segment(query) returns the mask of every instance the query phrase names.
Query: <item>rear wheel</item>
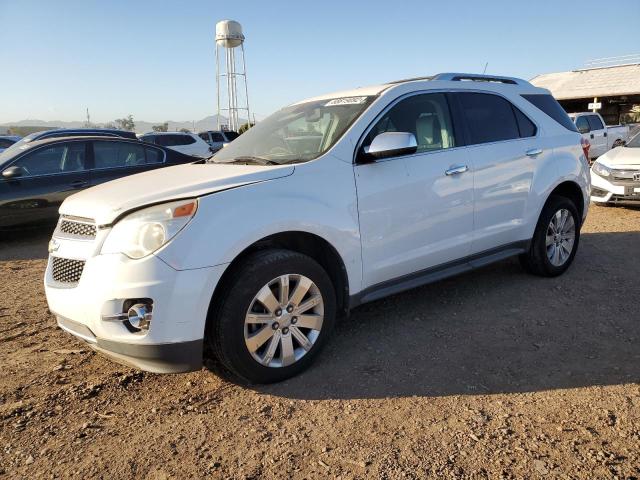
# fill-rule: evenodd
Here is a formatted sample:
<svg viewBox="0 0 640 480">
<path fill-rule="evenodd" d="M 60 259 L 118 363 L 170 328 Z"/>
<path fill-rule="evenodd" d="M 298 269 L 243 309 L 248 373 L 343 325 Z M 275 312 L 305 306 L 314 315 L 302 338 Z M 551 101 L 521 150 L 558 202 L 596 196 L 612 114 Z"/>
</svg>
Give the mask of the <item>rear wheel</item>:
<svg viewBox="0 0 640 480">
<path fill-rule="evenodd" d="M 544 207 L 535 230 L 528 252 L 520 256 L 521 265 L 532 274 L 551 277 L 560 275 L 566 271 L 574 259 L 579 244 L 580 230 L 580 219 L 574 203 L 567 197 L 551 196 Z"/>
<path fill-rule="evenodd" d="M 336 309 L 335 291 L 329 277 L 319 264 L 309 257 L 295 252 L 284 250 L 268 250 L 251 255 L 235 268 L 220 296 L 221 300 L 213 310 L 206 336 L 208 344 L 215 355 L 229 371 L 245 380 L 255 383 L 268 383 L 280 381 L 295 375 L 309 366 L 328 338 L 335 323 Z"/>
</svg>

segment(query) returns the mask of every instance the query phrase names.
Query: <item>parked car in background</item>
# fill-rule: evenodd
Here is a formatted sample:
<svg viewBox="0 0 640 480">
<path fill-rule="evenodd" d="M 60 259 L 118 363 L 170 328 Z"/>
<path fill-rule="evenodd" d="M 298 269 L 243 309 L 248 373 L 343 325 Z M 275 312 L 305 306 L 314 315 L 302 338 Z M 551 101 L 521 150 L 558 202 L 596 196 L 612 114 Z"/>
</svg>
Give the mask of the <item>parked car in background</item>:
<svg viewBox="0 0 640 480">
<path fill-rule="evenodd" d="M 21 139 L 21 137 L 19 136 L 7 135 L 0 135 L 0 153 L 4 151 L 6 149 L 10 147 Z"/>
<path fill-rule="evenodd" d="M 207 143 L 202 140 L 199 136 L 192 133 L 178 132 L 150 132 L 139 136 L 140 140 L 157 145 L 163 146 L 185 154 L 201 158 L 207 158 L 211 156 L 212 151 Z"/>
<path fill-rule="evenodd" d="M 640 202 L 640 132 L 623 146 L 614 148 L 598 158 L 592 166 L 591 171 L 591 180 L 592 184 L 591 199 L 595 204 L 606 204 L 619 202 L 636 201 Z"/>
<path fill-rule="evenodd" d="M 590 142 L 590 147 L 589 154 L 591 159 L 597 158 L 613 148 L 624 145 L 629 140 L 629 127 L 624 125 L 610 126 L 606 126 L 604 120 L 598 113 L 585 112 L 583 113 L 571 113 L 569 116 L 576 126 L 581 135 Z"/>
<path fill-rule="evenodd" d="M 516 255 L 527 271 L 547 277 L 560 275 L 572 264 L 589 204 L 589 169 L 575 125 L 548 91 L 516 78 L 449 73 L 324 95 L 290 105 L 262 121 L 205 162 L 141 174 L 73 195 L 64 202 L 45 274 L 45 288 L 49 306 L 61 328 L 121 362 L 155 372 L 176 372 L 202 368 L 204 346 L 237 376 L 255 383 L 280 381 L 304 370 L 327 342 L 337 317 L 355 306 Z M 93 228 L 78 238 L 67 231 L 80 228 L 77 221 Z"/>
<path fill-rule="evenodd" d="M 201 138 L 211 147 L 211 152 L 216 152 L 222 148 L 227 144 L 236 139 L 240 135 L 236 132 L 232 131 L 216 131 L 211 130 L 207 131 L 199 132 L 198 135 Z"/>
<path fill-rule="evenodd" d="M 80 190 L 128 175 L 170 165 L 193 162 L 194 158 L 165 148 L 145 144 L 137 140 L 125 138 L 92 136 L 75 136 L 31 141 L 16 151 L 5 150 L 0 156 L 0 228 L 4 228 L 57 220 L 59 206 L 66 197 Z"/>
</svg>

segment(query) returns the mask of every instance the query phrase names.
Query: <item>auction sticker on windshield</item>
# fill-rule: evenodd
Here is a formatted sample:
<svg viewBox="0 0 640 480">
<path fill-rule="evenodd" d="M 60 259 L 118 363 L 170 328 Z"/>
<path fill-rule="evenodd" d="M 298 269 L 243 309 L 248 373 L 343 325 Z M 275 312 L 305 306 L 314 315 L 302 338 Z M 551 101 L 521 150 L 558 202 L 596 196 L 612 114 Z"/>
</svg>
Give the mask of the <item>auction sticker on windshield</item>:
<svg viewBox="0 0 640 480">
<path fill-rule="evenodd" d="M 358 96 L 356 97 L 350 97 L 338 98 L 331 100 L 324 105 L 325 107 L 332 106 L 343 105 L 347 105 L 362 104 L 366 102 L 367 98 L 366 96 Z"/>
</svg>

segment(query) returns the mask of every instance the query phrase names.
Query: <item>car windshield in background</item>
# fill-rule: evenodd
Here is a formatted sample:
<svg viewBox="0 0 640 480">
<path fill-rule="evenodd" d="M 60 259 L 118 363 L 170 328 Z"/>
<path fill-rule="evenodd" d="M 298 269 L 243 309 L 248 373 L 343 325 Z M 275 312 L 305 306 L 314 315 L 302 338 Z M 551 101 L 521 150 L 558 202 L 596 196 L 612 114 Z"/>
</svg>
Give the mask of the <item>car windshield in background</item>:
<svg viewBox="0 0 640 480">
<path fill-rule="evenodd" d="M 637 133 L 632 139 L 627 142 L 626 146 L 629 147 L 636 148 L 640 148 L 640 133 Z"/>
<path fill-rule="evenodd" d="M 257 124 L 210 158 L 209 162 L 218 163 L 250 163 L 270 165 L 309 161 L 318 157 L 327 151 L 344 133 L 353 122 L 371 103 L 375 97 L 369 96 L 355 96 L 308 102 L 287 107 L 275 113 Z"/>
<path fill-rule="evenodd" d="M 12 158 L 16 154 L 21 151 L 23 151 L 31 147 L 30 143 L 29 143 L 36 134 L 31 134 L 24 137 L 0 153 L 0 165 L 2 165 L 7 159 Z"/>
</svg>

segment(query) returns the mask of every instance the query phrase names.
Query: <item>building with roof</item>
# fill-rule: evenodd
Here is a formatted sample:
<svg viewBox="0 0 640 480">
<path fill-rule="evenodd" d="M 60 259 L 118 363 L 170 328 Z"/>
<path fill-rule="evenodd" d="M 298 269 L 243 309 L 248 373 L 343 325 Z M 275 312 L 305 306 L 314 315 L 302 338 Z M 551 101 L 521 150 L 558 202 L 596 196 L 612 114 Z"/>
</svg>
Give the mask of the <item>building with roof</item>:
<svg viewBox="0 0 640 480">
<path fill-rule="evenodd" d="M 630 123 L 640 123 L 640 54 L 591 61 L 584 69 L 538 75 L 530 81 L 536 86 L 548 89 L 568 113 L 588 111 L 596 111 L 602 115 L 607 124 Z"/>
</svg>

